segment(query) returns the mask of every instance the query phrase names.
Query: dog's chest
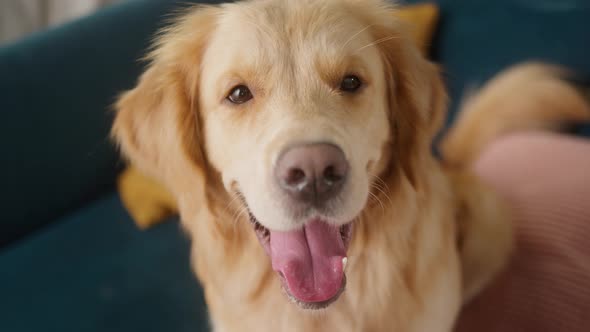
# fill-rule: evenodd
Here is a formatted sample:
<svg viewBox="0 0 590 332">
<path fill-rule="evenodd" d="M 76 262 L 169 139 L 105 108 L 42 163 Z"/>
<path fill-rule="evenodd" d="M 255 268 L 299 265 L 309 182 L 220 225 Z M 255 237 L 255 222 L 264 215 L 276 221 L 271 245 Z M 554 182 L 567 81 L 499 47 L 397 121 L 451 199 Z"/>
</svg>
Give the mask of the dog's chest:
<svg viewBox="0 0 590 332">
<path fill-rule="evenodd" d="M 428 290 L 420 290 L 417 294 L 399 286 L 394 282 L 388 285 L 375 285 L 369 289 L 354 288 L 353 282 L 339 301 L 326 310 L 318 312 L 303 311 L 288 301 L 280 291 L 273 291 L 256 303 L 242 303 L 230 308 L 226 306 L 219 316 L 213 312 L 212 323 L 214 332 L 226 332 L 254 330 L 258 332 L 295 331 L 313 332 L 318 331 L 336 331 L 351 332 L 364 331 L 447 332 L 451 330 L 460 305 L 460 282 L 458 264 L 456 257 L 452 257 L 449 264 L 430 279 L 432 282 Z M 272 286 L 280 287 L 277 283 Z"/>
</svg>

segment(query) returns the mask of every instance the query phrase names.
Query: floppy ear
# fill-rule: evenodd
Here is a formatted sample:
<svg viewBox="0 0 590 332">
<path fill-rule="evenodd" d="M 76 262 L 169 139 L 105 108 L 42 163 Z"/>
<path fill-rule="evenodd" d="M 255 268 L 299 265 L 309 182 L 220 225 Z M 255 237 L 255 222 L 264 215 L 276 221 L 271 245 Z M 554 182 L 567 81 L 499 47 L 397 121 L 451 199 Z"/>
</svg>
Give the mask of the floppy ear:
<svg viewBox="0 0 590 332">
<path fill-rule="evenodd" d="M 158 64 L 152 64 L 150 68 L 143 74 L 137 87 L 123 94 L 116 104 L 117 113 L 112 130 L 112 134 L 120 146 L 122 153 L 135 165 L 143 171 L 163 181 L 166 177 L 166 168 L 179 153 L 189 159 L 193 158 L 196 164 L 202 164 L 199 150 L 193 151 L 184 146 L 187 141 L 199 139 L 196 110 L 192 109 L 188 93 L 183 85 L 184 81 L 183 76 L 172 68 L 163 68 Z"/>
<path fill-rule="evenodd" d="M 200 131 L 198 107 L 198 83 L 200 62 L 208 37 L 213 29 L 218 7 L 205 7 L 191 12 L 163 31 L 157 39 L 151 54 L 149 67 L 141 77 L 136 87 L 122 95 L 116 104 L 117 112 L 112 130 L 112 135 L 129 161 L 147 174 L 161 181 L 175 194 L 190 183 L 190 178 L 178 179 L 178 174 L 192 174 L 199 178 L 202 173 L 205 162 L 200 142 Z"/>
<path fill-rule="evenodd" d="M 392 131 L 395 159 L 400 165 L 401 169 L 412 184 L 416 185 L 415 171 L 422 158 L 431 155 L 431 143 L 443 123 L 446 114 L 447 98 L 438 68 L 433 64 L 424 58 L 402 26 L 382 27 L 377 29 L 375 39 L 382 42 L 378 44 L 385 64 L 391 127 Z"/>
</svg>

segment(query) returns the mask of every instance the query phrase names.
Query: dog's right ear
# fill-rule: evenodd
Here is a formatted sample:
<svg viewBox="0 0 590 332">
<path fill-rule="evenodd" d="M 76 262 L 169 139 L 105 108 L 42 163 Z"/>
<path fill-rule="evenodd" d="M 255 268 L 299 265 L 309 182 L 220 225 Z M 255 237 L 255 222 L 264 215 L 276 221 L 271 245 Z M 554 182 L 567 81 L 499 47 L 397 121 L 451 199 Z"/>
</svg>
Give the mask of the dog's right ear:
<svg viewBox="0 0 590 332">
<path fill-rule="evenodd" d="M 191 108 L 188 95 L 182 83 L 184 79 L 171 68 L 162 68 L 160 64 L 154 63 L 141 77 L 137 87 L 123 94 L 116 104 L 117 113 L 111 133 L 119 145 L 122 153 L 134 165 L 150 175 L 164 180 L 166 164 L 178 153 L 178 145 L 182 145 L 182 136 L 189 136 L 185 138 L 199 139 L 196 111 Z M 192 131 L 192 135 L 188 133 L 183 135 L 187 131 Z M 198 150 L 195 156 L 199 155 Z"/>
<path fill-rule="evenodd" d="M 200 60 L 214 26 L 220 7 L 203 7 L 194 10 L 177 20 L 160 34 L 149 57 L 150 63 L 148 69 L 141 77 L 136 87 L 122 94 L 115 106 L 117 111 L 112 130 L 112 136 L 119 145 L 123 155 L 127 157 L 131 163 L 147 174 L 156 178 L 174 192 L 177 185 L 182 182 L 175 178 L 175 174 L 187 174 L 202 173 L 205 160 L 200 142 L 199 105 L 199 92 Z"/>
</svg>

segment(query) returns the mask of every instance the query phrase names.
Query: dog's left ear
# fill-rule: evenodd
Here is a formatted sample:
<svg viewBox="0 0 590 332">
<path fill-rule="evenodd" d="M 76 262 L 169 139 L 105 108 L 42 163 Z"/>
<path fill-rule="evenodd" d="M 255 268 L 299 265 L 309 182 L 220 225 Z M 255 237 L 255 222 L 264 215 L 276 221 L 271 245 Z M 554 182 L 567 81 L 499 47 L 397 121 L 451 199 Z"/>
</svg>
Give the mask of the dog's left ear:
<svg viewBox="0 0 590 332">
<path fill-rule="evenodd" d="M 389 113 L 394 147 L 395 159 L 400 165 L 403 172 L 412 184 L 416 184 L 415 170 L 421 159 L 431 153 L 431 143 L 441 127 L 446 115 L 447 97 L 439 70 L 436 66 L 425 58 L 417 48 L 409 33 L 405 32 L 403 24 L 399 22 L 393 26 L 382 26 L 375 29 L 374 34 L 375 41 L 384 41 L 377 44 L 384 60 L 385 66 L 390 114 Z"/>
</svg>

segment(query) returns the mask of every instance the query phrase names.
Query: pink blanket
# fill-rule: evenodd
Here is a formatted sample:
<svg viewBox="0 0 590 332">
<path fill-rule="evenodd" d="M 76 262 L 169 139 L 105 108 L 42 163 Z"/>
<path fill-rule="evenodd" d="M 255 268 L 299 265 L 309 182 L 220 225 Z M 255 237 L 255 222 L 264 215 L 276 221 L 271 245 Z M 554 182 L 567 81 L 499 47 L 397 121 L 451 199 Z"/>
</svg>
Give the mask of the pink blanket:
<svg viewBox="0 0 590 332">
<path fill-rule="evenodd" d="M 463 332 L 512 331 L 560 331 L 575 332 L 590 331 L 590 141 L 562 135 L 543 133 L 523 133 L 502 138 L 491 144 L 474 166 L 476 172 L 490 185 L 506 198 L 513 208 L 517 242 L 516 251 L 508 270 L 486 291 L 466 307 L 458 323 L 457 331 Z"/>
</svg>

